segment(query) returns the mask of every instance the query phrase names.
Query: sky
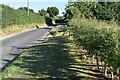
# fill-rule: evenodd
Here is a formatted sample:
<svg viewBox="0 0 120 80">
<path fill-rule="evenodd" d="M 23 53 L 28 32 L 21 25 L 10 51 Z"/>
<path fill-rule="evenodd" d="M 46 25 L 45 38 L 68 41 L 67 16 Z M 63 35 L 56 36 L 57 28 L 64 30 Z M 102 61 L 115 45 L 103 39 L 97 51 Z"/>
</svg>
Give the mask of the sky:
<svg viewBox="0 0 120 80">
<path fill-rule="evenodd" d="M 65 7 L 67 6 L 65 6 L 67 3 L 67 1 L 62 1 L 64 2 L 60 1 L 62 2 L 58 1 L 51 1 L 49 0 L 48 2 L 46 1 L 30 1 L 29 7 L 35 11 L 36 12 L 38 12 L 38 10 L 45 9 L 45 10 L 49 7 L 57 7 L 58 8 L 60 13 L 59 12 L 59 16 L 62 16 L 62 12 L 65 12 Z M 4 1 L 1 3 L 0 4 L 4 4 L 9 6 L 15 9 L 18 9 L 20 7 L 26 7 L 27 5 L 27 1 Z"/>
</svg>

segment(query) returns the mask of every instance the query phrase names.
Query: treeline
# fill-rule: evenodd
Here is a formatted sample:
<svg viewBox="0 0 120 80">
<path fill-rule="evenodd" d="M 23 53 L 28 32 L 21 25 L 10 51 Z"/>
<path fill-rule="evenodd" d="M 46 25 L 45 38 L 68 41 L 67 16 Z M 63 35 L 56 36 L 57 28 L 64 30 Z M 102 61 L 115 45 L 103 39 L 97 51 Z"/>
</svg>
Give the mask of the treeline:
<svg viewBox="0 0 120 80">
<path fill-rule="evenodd" d="M 30 8 L 30 12 L 28 17 L 27 8 L 23 7 L 22 7 L 18 9 L 14 9 L 8 6 L 1 4 L 0 7 L 1 5 L 1 9 L 0 9 L 2 12 L 2 24 L 1 28 L 3 28 L 7 26 L 19 24 L 23 24 L 38 23 L 43 23 L 44 25 L 45 21 L 45 20 L 43 16 L 41 16 L 37 13 L 36 13 L 31 9 Z"/>
<path fill-rule="evenodd" d="M 46 24 L 49 25 L 53 25 L 51 24 L 55 23 L 55 19 L 59 17 L 56 16 L 59 14 L 59 9 L 56 7 L 48 7 L 47 10 L 42 9 L 38 11 L 40 13 L 38 14 L 45 17 Z"/>
<path fill-rule="evenodd" d="M 96 63 L 97 67 L 97 70 L 100 71 L 100 67 L 101 67 L 104 74 L 104 75 L 108 77 L 108 74 L 111 73 L 111 78 L 118 80 L 120 79 L 120 43 L 119 34 L 118 25 L 115 23 L 114 22 L 110 23 L 109 24 L 102 20 L 109 20 L 113 19 L 118 21 L 120 17 L 117 16 L 119 16 L 118 5 L 120 5 L 116 2 L 115 4 L 114 2 L 108 3 L 86 3 L 74 2 L 70 2 L 66 8 L 66 12 L 64 16 L 68 21 L 67 31 L 69 32 L 70 36 L 72 36 L 74 40 L 73 41 L 79 49 L 81 47 L 86 50 L 87 50 L 87 53 L 83 55 L 85 55 L 87 60 L 91 60 Z M 101 20 L 97 20 L 100 19 L 102 19 Z M 96 18 L 98 19 L 95 19 Z"/>
<path fill-rule="evenodd" d="M 80 14 L 82 14 L 80 16 L 87 18 L 95 18 L 103 20 L 113 20 L 111 19 L 116 20 L 120 20 L 120 2 L 88 2 L 90 3 L 86 2 L 70 2 L 68 6 L 66 8 L 66 12 L 65 17 L 69 17 L 69 18 L 73 16 L 71 11 L 70 10 L 71 5 L 72 6 L 77 8 L 78 9 Z"/>
</svg>

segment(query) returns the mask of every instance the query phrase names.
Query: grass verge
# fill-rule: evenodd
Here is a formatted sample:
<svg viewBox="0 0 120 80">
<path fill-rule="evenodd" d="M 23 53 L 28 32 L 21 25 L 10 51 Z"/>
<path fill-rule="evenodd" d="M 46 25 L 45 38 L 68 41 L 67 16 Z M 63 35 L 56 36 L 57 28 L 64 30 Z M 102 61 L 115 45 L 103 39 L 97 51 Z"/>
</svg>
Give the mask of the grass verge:
<svg viewBox="0 0 120 80">
<path fill-rule="evenodd" d="M 0 33 L 0 37 L 1 39 L 8 36 L 13 35 L 17 33 L 22 32 L 33 29 L 37 28 L 36 27 L 37 24 L 39 27 L 45 27 L 46 25 L 47 24 L 34 23 L 31 24 L 27 24 L 17 25 L 10 26 L 3 28 L 1 28 Z"/>
</svg>

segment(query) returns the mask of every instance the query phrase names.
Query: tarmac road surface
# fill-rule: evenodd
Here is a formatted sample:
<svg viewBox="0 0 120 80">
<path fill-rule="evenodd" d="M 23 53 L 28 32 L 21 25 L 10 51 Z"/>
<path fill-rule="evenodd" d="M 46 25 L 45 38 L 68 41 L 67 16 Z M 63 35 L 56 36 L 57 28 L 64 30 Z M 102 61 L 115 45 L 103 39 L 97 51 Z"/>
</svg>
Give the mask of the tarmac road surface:
<svg viewBox="0 0 120 80">
<path fill-rule="evenodd" d="M 47 26 L 49 27 L 35 29 L 28 31 L 20 33 L 10 37 L 8 37 L 4 39 L 0 40 L 0 44 L 1 42 L 0 46 L 2 46 L 2 50 L 1 48 L 2 51 L 0 51 L 1 52 L 0 55 L 0 72 L 4 70 L 5 68 L 6 67 L 18 57 L 21 53 L 27 49 L 28 49 L 29 46 L 34 45 L 34 42 L 41 39 L 49 34 L 49 31 L 54 27 L 56 26 Z"/>
</svg>

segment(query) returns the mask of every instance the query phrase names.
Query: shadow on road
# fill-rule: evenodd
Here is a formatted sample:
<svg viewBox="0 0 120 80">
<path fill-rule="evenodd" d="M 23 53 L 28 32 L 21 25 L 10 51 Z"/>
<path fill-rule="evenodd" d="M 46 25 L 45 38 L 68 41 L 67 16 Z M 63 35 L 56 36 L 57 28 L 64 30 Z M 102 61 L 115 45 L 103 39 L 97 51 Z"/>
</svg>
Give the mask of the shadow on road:
<svg viewBox="0 0 120 80">
<path fill-rule="evenodd" d="M 72 80 L 111 80 L 107 78 L 100 74 L 101 72 L 96 71 L 98 70 L 92 70 L 86 67 L 91 66 L 97 66 L 95 65 L 91 65 L 83 64 L 83 62 L 81 59 L 78 64 L 78 62 L 76 62 L 76 55 L 74 54 L 68 54 L 71 53 L 76 53 L 76 51 L 70 51 L 70 46 L 66 45 L 66 43 L 71 43 L 71 41 L 67 39 L 69 38 L 63 37 L 56 37 L 52 38 L 48 38 L 50 39 L 48 41 L 40 40 L 36 40 L 39 42 L 43 42 L 40 44 L 36 43 L 32 43 L 36 45 L 29 47 L 24 47 L 12 46 L 15 51 L 16 49 L 16 52 L 14 51 L 9 54 L 12 56 L 17 56 L 12 60 L 8 60 L 6 59 L 2 60 L 9 63 L 6 66 L 6 67 L 15 60 L 17 59 L 17 62 L 16 61 L 11 65 L 14 65 L 20 67 L 22 69 L 26 70 L 28 71 L 23 73 L 27 76 L 29 76 L 41 78 L 47 78 L 51 80 L 54 78 L 57 80 L 59 79 L 66 80 L 66 78 Z M 51 29 L 51 27 L 46 27 L 48 28 L 38 28 L 41 29 Z M 54 24 L 56 25 L 51 25 L 55 27 L 56 26 L 60 24 Z M 22 56 L 18 56 L 22 53 L 23 53 Z M 79 55 L 79 58 L 83 56 L 81 55 Z M 18 64 L 18 61 L 22 61 L 23 62 L 19 62 Z M 27 51 L 24 53 L 22 52 Z M 4 66 L 3 71 L 5 68 Z M 25 77 L 24 75 L 23 79 Z M 18 74 L 13 74 L 16 75 Z M 28 49 L 30 50 L 27 50 Z"/>
<path fill-rule="evenodd" d="M 3 64 L 4 64 L 2 68 L 2 70 L 1 69 L 0 67 L 0 71 L 2 71 L 6 70 L 4 69 L 9 66 L 13 61 L 17 59 L 18 56 L 29 48 L 30 47 L 26 47 L 22 46 L 23 47 L 17 46 L 11 46 L 12 50 L 11 48 L 10 53 L 8 53 L 8 55 L 3 59 L 2 60 Z M 39 26 L 36 27 L 41 30 L 47 29 L 48 31 L 57 26 L 59 24 L 53 24 L 53 25 L 43 28 L 39 28 Z M 31 41 L 30 44 L 32 43 Z M 29 45 L 29 44 L 28 43 L 28 45 Z"/>
</svg>

